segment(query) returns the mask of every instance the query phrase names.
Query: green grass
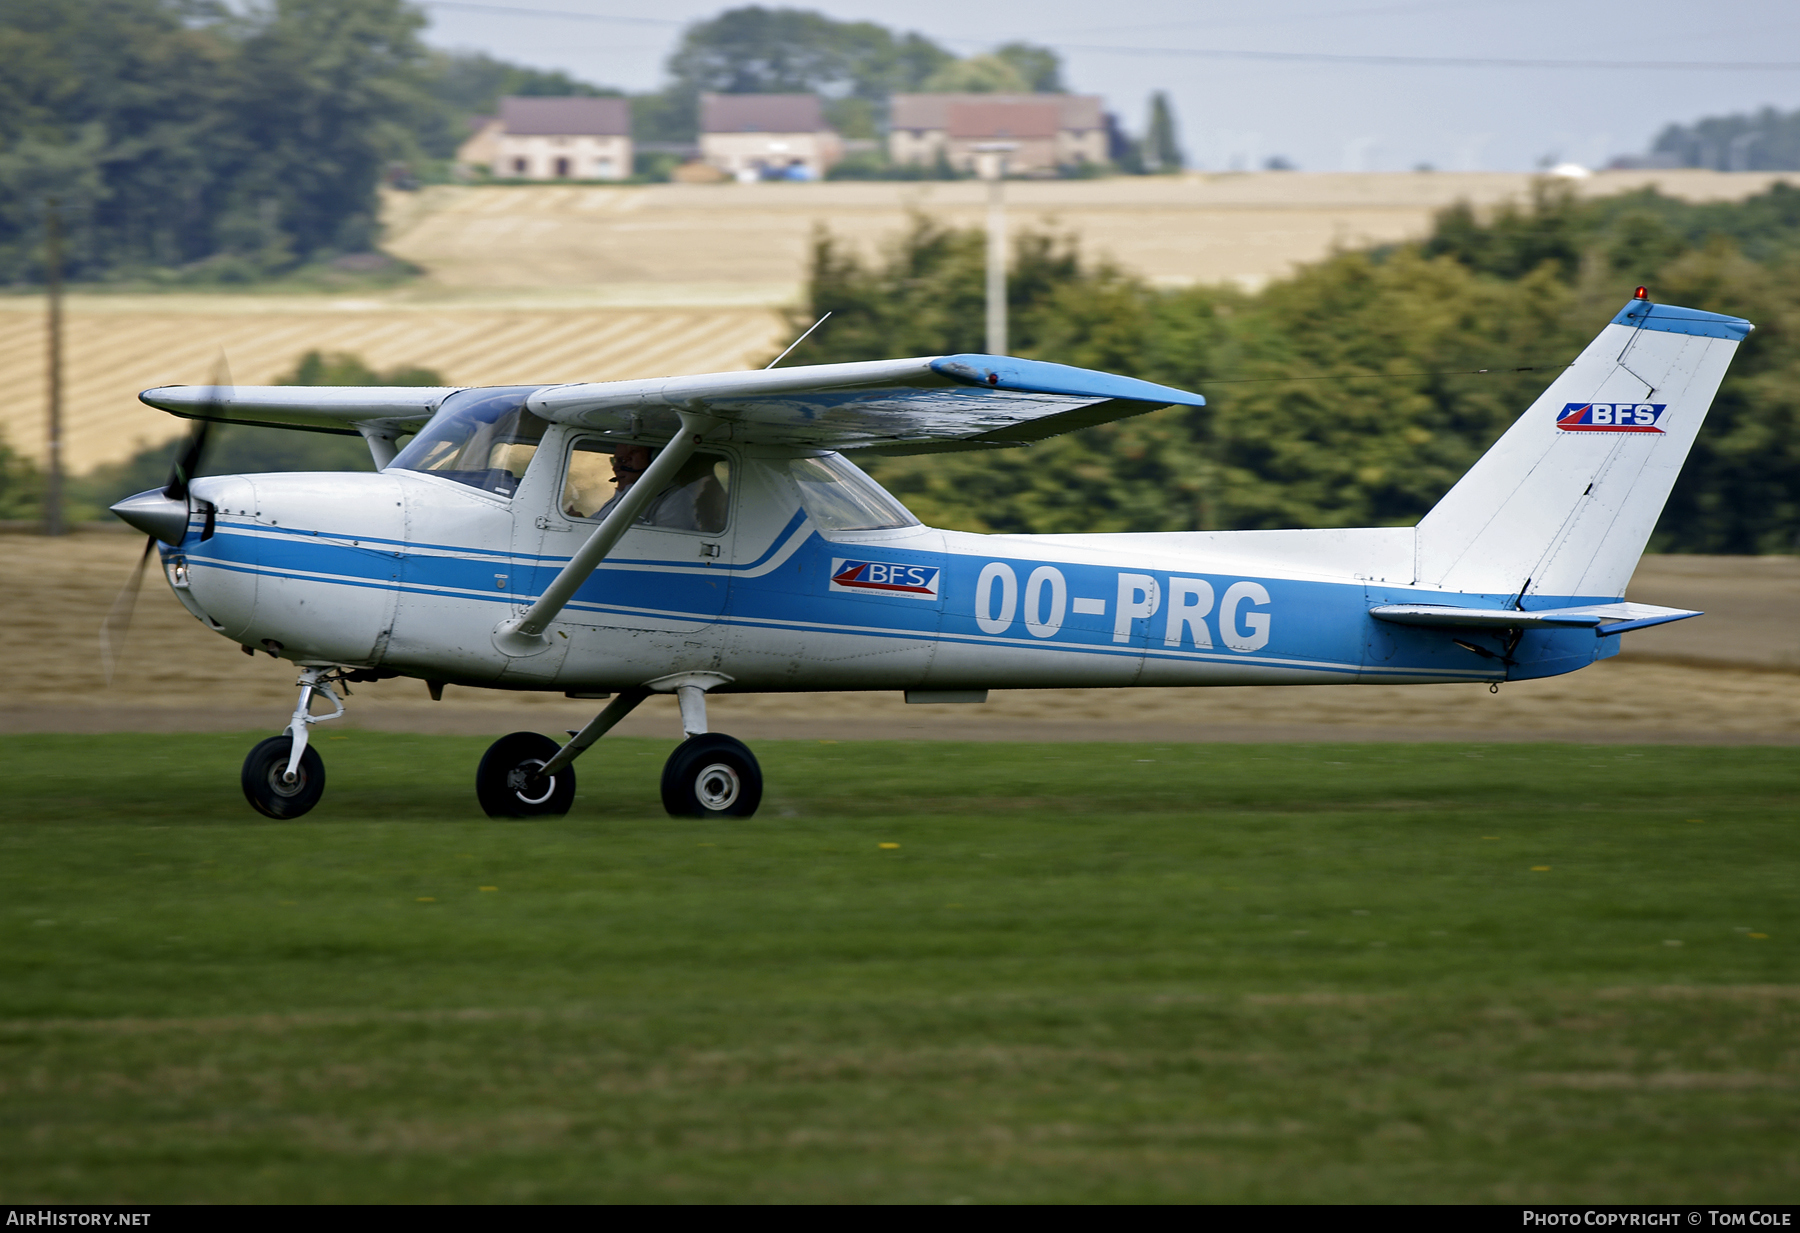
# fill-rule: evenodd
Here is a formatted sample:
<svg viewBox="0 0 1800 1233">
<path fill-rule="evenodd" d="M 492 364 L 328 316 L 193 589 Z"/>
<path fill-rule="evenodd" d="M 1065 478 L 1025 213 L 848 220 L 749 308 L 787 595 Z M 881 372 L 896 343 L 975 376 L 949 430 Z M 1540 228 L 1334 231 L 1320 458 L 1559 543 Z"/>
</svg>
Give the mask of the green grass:
<svg viewBox="0 0 1800 1233">
<path fill-rule="evenodd" d="M 476 812 L 470 779 L 484 741 L 353 732 L 321 742 L 331 779 L 323 805 L 302 823 L 257 820 L 237 794 L 237 767 L 251 737 L 0 737 L 0 1191 L 11 1201 L 1086 1200 L 1761 1202 L 1790 1199 L 1800 1178 L 1797 749 L 1522 746 L 1197 746 L 768 743 L 758 748 L 771 785 L 760 817 L 731 825 L 667 819 L 654 796 L 667 742 L 608 740 L 584 758 L 575 814 L 553 823 L 491 823 Z"/>
</svg>

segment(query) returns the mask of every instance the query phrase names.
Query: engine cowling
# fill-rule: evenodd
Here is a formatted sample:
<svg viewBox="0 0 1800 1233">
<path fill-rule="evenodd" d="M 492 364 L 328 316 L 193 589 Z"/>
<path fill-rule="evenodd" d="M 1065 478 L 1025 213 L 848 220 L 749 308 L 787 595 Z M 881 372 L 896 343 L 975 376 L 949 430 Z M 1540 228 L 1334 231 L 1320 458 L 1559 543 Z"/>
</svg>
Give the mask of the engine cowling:
<svg viewBox="0 0 1800 1233">
<path fill-rule="evenodd" d="M 274 650 L 297 662 L 376 665 L 392 629 L 396 584 L 404 565 L 406 530 L 404 498 L 394 478 L 378 474 L 289 473 L 212 477 L 194 481 L 193 496 L 213 506 L 210 535 L 194 521 L 179 546 L 163 549 L 166 570 L 182 599 L 219 633 L 249 646 Z"/>
</svg>

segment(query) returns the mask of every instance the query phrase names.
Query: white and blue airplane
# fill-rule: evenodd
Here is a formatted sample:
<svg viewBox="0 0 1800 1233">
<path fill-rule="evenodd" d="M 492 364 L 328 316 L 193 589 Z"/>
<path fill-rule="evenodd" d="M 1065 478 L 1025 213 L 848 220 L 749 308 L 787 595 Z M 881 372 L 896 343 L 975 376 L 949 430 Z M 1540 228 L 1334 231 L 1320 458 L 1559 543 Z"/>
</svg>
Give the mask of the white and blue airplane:
<svg viewBox="0 0 1800 1233">
<path fill-rule="evenodd" d="M 210 631 L 299 665 L 299 702 L 284 733 L 255 746 L 242 769 L 247 800 L 268 817 L 297 818 L 318 803 L 326 780 L 309 728 L 343 713 L 343 683 L 403 676 L 446 684 L 612 699 L 566 744 L 533 732 L 501 737 L 479 763 L 477 799 L 496 818 L 567 813 L 575 794 L 573 760 L 653 692 L 677 694 L 684 738 L 663 768 L 662 799 L 671 814 L 751 816 L 762 797 L 762 772 L 748 747 L 707 727 L 708 693 L 893 689 L 912 702 L 982 702 L 991 688 L 1509 682 L 1566 673 L 1617 653 L 1622 633 L 1701 614 L 1623 602 L 1624 590 L 1749 321 L 1651 302 L 1640 292 L 1415 527 L 990 536 L 927 528 L 844 455 L 1010 447 L 1170 405 L 1203 406 L 1199 395 L 1118 376 L 1031 360 L 974 354 L 612 382 L 477 388 L 166 387 L 144 392 L 142 401 L 186 418 L 363 435 L 379 472 L 259 474 L 194 478 L 204 421 L 168 487 L 121 500 L 113 512 L 151 537 L 176 598 Z"/>
</svg>

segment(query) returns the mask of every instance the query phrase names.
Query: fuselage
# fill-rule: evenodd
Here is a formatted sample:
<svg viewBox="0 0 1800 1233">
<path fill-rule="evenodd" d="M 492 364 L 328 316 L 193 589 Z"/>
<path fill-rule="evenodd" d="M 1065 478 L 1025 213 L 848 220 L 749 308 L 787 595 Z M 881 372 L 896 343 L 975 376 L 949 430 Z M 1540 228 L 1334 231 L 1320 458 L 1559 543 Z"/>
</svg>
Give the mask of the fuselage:
<svg viewBox="0 0 1800 1233">
<path fill-rule="evenodd" d="M 195 481 L 194 495 L 216 507 L 209 537 L 197 516 L 180 546 L 162 546 L 166 573 L 185 606 L 218 635 L 306 664 L 339 664 L 464 685 L 585 693 L 624 689 L 674 672 L 709 671 L 730 679 L 723 691 L 896 690 L 1519 680 L 1571 671 L 1617 650 L 1588 629 L 1528 631 L 1504 657 L 1497 641 L 1375 621 L 1368 611 L 1379 604 L 1445 601 L 1445 591 L 1414 585 L 1413 529 L 1048 536 L 979 535 L 911 525 L 872 530 L 830 529 L 806 508 L 783 454 L 719 446 L 733 476 L 723 528 L 709 532 L 633 527 L 555 620 L 547 650 L 516 657 L 495 644 L 496 627 L 520 615 L 592 531 L 593 524 L 560 509 L 563 475 L 555 429 L 510 495 L 415 471 L 227 476 Z M 1531 608 L 1610 600 L 1617 596 L 1531 596 Z M 1515 596 L 1457 594 L 1459 603 L 1508 607 Z"/>
</svg>

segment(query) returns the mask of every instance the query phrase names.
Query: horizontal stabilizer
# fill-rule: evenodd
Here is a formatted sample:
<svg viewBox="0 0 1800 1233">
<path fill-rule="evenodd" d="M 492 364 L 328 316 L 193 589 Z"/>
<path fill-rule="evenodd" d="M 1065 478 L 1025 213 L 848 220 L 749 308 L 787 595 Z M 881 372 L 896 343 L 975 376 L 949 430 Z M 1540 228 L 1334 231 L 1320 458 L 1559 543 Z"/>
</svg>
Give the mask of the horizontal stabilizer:
<svg viewBox="0 0 1800 1233">
<path fill-rule="evenodd" d="M 1452 628 L 1594 628 L 1599 637 L 1703 615 L 1700 611 L 1675 609 L 1619 601 L 1614 603 L 1529 611 L 1420 604 L 1383 605 L 1370 609 L 1370 615 L 1380 620 L 1407 625 Z"/>
</svg>

